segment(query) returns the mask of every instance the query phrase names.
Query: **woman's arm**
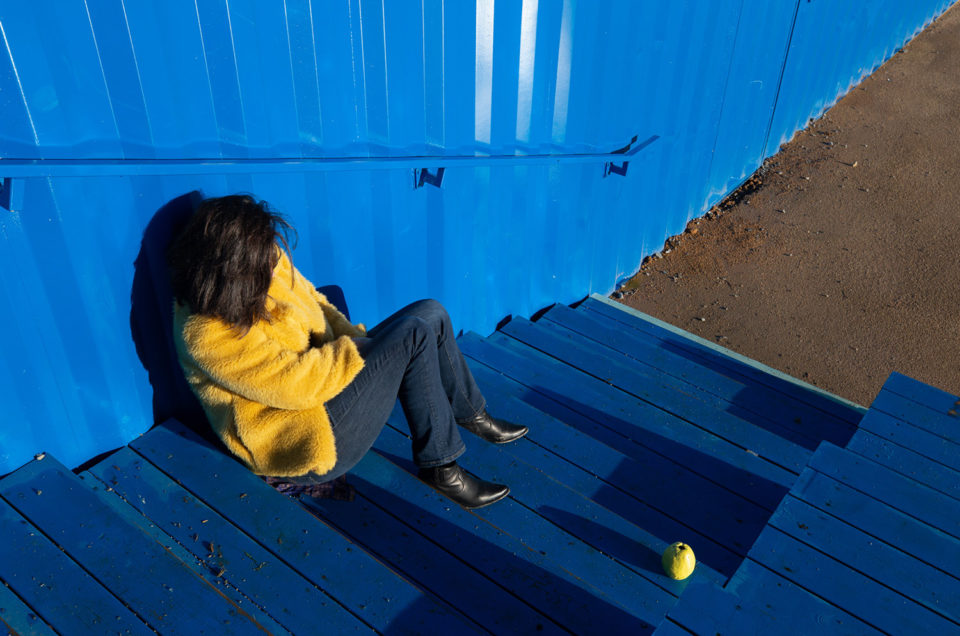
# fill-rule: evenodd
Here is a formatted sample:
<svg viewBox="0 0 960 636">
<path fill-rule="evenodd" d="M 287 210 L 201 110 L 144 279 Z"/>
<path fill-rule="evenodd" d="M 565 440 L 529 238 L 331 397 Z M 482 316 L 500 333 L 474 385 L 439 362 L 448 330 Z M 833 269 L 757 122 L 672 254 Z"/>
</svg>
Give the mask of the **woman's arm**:
<svg viewBox="0 0 960 636">
<path fill-rule="evenodd" d="M 354 325 L 331 303 L 324 296 L 318 292 L 317 295 L 320 306 L 335 335 L 338 336 L 362 337 L 366 336 L 366 327 L 361 323 Z"/>
<path fill-rule="evenodd" d="M 317 347 L 311 347 L 304 351 L 295 351 L 284 348 L 258 325 L 254 325 L 244 336 L 238 337 L 236 332 L 215 319 L 192 316 L 186 320 L 182 331 L 186 352 L 196 366 L 220 386 L 251 401 L 281 409 L 304 409 L 319 406 L 338 394 L 362 370 L 363 362 L 351 337 L 343 336 Z"/>
</svg>

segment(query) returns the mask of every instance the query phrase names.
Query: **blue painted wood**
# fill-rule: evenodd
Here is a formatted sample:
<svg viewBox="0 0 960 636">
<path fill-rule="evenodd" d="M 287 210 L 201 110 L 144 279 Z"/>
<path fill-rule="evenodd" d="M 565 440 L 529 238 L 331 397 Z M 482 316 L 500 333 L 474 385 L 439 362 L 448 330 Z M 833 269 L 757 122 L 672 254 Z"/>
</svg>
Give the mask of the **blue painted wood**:
<svg viewBox="0 0 960 636">
<path fill-rule="evenodd" d="M 611 356 L 598 345 L 594 345 L 570 332 L 565 332 L 548 324 L 532 323 L 521 318 L 512 320 L 500 330 L 529 347 L 537 349 L 579 370 L 607 383 L 736 445 L 752 450 L 772 462 L 798 473 L 806 463 L 810 451 L 798 445 L 797 441 L 811 443 L 806 437 L 776 424 L 769 425 L 769 431 L 726 413 L 727 404 L 714 400 L 702 400 L 702 392 L 686 387 L 679 387 L 659 374 L 641 372 L 624 356 Z"/>
<path fill-rule="evenodd" d="M 742 583 L 745 578 L 750 588 L 739 595 L 720 587 L 703 585 L 691 586 L 668 613 L 668 622 L 679 625 L 688 630 L 683 632 L 701 635 L 728 634 L 791 634 L 814 633 L 820 634 L 849 633 L 878 633 L 859 622 L 795 585 L 750 561 L 746 561 L 743 567 L 751 571 L 745 575 L 737 574 Z M 854 632 L 839 629 L 845 622 L 863 630 Z M 662 626 L 654 633 L 660 635 Z"/>
<path fill-rule="evenodd" d="M 53 636 L 57 633 L 48 625 L 8 587 L 0 581 L 0 629 L 5 629 L 9 635 L 33 636 Z"/>
<path fill-rule="evenodd" d="M 881 499 L 867 495 L 862 492 L 811 469 L 806 469 L 790 494 L 852 525 L 886 543 L 897 547 L 923 561 L 931 567 L 941 570 L 960 580 L 960 540 L 898 510 Z"/>
<path fill-rule="evenodd" d="M 690 632 L 670 620 L 664 619 L 657 627 L 653 633 L 656 636 L 689 636 Z"/>
<path fill-rule="evenodd" d="M 690 585 L 674 606 L 669 611 L 666 618 L 654 633 L 658 636 L 663 633 L 672 634 L 678 626 L 682 626 L 681 634 L 720 634 L 729 629 L 740 602 L 737 596 L 716 585 L 700 583 Z"/>
<path fill-rule="evenodd" d="M 886 503 L 891 506 L 955 537 L 960 538 L 960 501 L 933 489 L 861 456 L 824 443 L 813 456 L 810 463 L 811 468 L 844 483 Z"/>
<path fill-rule="evenodd" d="M 412 527 L 377 506 L 363 496 L 359 496 L 350 502 L 304 497 L 300 500 L 303 506 L 375 555 L 405 577 L 450 603 L 484 629 L 496 634 L 514 630 L 519 633 L 534 633 L 556 634 L 566 632 L 550 618 L 524 603 L 522 599 L 510 593 L 461 560 L 456 553 L 451 554 Z"/>
<path fill-rule="evenodd" d="M 551 322 L 604 345 L 629 357 L 632 364 L 641 368 L 650 367 L 660 374 L 681 380 L 684 385 L 720 398 L 727 412 L 735 416 L 762 426 L 766 422 L 774 422 L 797 431 L 816 443 L 809 447 L 812 451 L 822 438 L 842 446 L 856 428 L 849 423 L 757 382 L 732 378 L 664 348 L 659 341 L 633 329 L 624 329 L 622 324 L 598 312 L 578 311 L 558 303 L 540 318 L 540 323 Z"/>
<path fill-rule="evenodd" d="M 736 553 L 743 555 L 761 529 L 768 515 L 767 511 L 735 494 L 691 473 L 681 466 L 652 453 L 643 463 L 612 451 L 604 454 L 610 463 L 604 462 L 591 472 L 604 481 L 591 480 L 596 489 L 591 496 L 603 501 L 605 488 L 617 488 L 686 526 L 685 536 L 693 529 L 694 535 L 707 536 Z M 551 462 L 555 469 L 549 472 L 543 464 L 530 462 L 559 481 L 564 481 L 565 475 L 563 463 Z M 491 457 L 491 467 L 497 467 L 497 457 Z M 584 446 L 591 446 L 588 441 L 583 441 Z M 519 444 L 519 448 L 526 448 L 527 444 Z M 571 437 L 582 438 L 574 433 Z"/>
<path fill-rule="evenodd" d="M 27 520 L 7 503 L 0 499 L 0 525 L 3 529 L 3 539 L 0 543 L 0 592 L 6 592 L 0 601 L 9 612 L 0 613 L 0 618 L 14 628 L 13 633 L 24 631 L 44 631 L 45 624 L 61 633 L 77 633 L 117 631 L 135 634 L 151 634 L 150 629 L 144 623 L 76 562 L 66 555 L 38 528 Z"/>
<path fill-rule="evenodd" d="M 468 564 L 478 569 L 504 587 L 566 628 L 575 632 L 589 632 L 592 624 L 591 616 L 604 615 L 611 629 L 652 630 L 650 624 L 617 604 L 589 581 L 576 577 L 550 558 L 528 548 L 505 531 L 491 524 L 473 512 L 462 509 L 377 452 L 369 453 L 351 470 L 352 482 L 365 497 L 429 537 L 444 549 L 455 553 Z M 498 507 L 511 506 L 508 499 L 497 503 Z"/>
<path fill-rule="evenodd" d="M 280 495 L 238 462 L 212 447 L 175 421 L 169 421 L 132 443 L 131 447 L 222 516 L 228 519 L 267 550 L 327 593 L 377 631 L 390 629 L 412 633 L 433 629 L 470 630 L 469 625 L 454 612 L 397 575 L 331 528 L 305 512 L 296 502 Z"/>
<path fill-rule="evenodd" d="M 595 312 L 610 317 L 628 327 L 642 332 L 659 340 L 664 349 L 689 358 L 706 367 L 733 378 L 761 383 L 787 396 L 798 400 L 855 425 L 861 417 L 862 413 L 816 392 L 804 390 L 796 384 L 782 379 L 739 361 L 718 351 L 719 347 L 708 347 L 691 338 L 681 336 L 652 322 L 640 318 L 607 303 L 589 297 L 576 309 L 580 311 Z"/>
<path fill-rule="evenodd" d="M 370 633 L 369 628 L 307 580 L 233 525 L 130 449 L 125 447 L 90 469 L 90 474 L 119 502 L 124 502 L 134 514 L 157 525 L 159 531 L 189 555 L 184 561 L 193 564 L 201 576 L 216 583 L 224 594 L 243 604 L 281 623 L 282 627 L 292 633 L 305 633 L 321 623 L 340 633 Z"/>
<path fill-rule="evenodd" d="M 911 634 L 949 632 L 957 629 L 955 624 L 904 596 L 857 572 L 844 563 L 818 551 L 772 527 L 767 527 L 751 550 L 749 557 L 814 594 L 876 628 L 888 633 Z"/>
<path fill-rule="evenodd" d="M 700 455 L 689 466 L 683 459 L 693 454 L 681 446 L 673 457 L 656 453 L 628 438 L 558 403 L 533 392 L 522 384 L 469 357 L 468 361 L 484 393 L 490 400 L 495 415 L 530 424 L 538 424 L 528 436 L 538 444 L 537 459 L 532 464 L 556 466 L 546 473 L 589 496 L 603 498 L 603 504 L 627 518 L 636 513 L 643 515 L 643 520 L 636 523 L 646 528 L 661 527 L 649 510 L 636 510 L 638 500 L 621 508 L 609 495 L 618 492 L 630 495 L 647 476 L 650 466 L 669 462 L 669 471 L 674 472 L 678 489 L 699 491 L 707 497 L 727 497 L 731 491 L 740 497 L 749 494 L 748 500 L 767 510 L 773 510 L 786 492 L 786 488 L 771 488 L 764 492 L 755 487 L 759 483 L 754 476 L 732 471 L 729 465 L 706 455 Z M 597 481 L 598 477 L 615 488 L 605 488 Z M 570 472 L 571 464 L 581 468 L 580 472 Z M 619 470 L 622 465 L 630 465 L 631 469 Z M 758 497 L 758 491 L 768 496 Z"/>
<path fill-rule="evenodd" d="M 271 633 L 288 635 L 292 633 L 276 621 L 259 606 L 249 600 L 242 592 L 219 576 L 220 567 L 210 568 L 199 558 L 159 528 L 156 523 L 141 514 L 111 490 L 91 473 L 85 471 L 77 476 L 102 503 L 115 513 L 133 526 L 137 527 L 192 570 L 197 575 L 214 587 L 225 597 L 243 609 L 246 614 L 263 629 Z"/>
<path fill-rule="evenodd" d="M 149 626 L 160 631 L 193 631 L 207 629 L 225 633 L 254 633 L 262 631 L 240 608 L 226 599 L 213 587 L 198 577 L 183 563 L 146 535 L 107 508 L 71 473 L 48 454 L 44 459 L 33 461 L 0 481 L 0 495 L 49 537 L 85 570 L 118 597 Z"/>
<path fill-rule="evenodd" d="M 960 401 L 960 396 L 919 381 L 894 371 L 884 384 L 884 390 L 903 397 L 941 413 L 947 413 L 952 409 L 956 410 L 957 401 Z"/>
<path fill-rule="evenodd" d="M 859 430 L 847 446 L 848 450 L 859 454 L 955 498 L 960 500 L 960 472 L 935 461 L 910 449 L 906 448 L 865 430 Z"/>
<path fill-rule="evenodd" d="M 770 519 L 770 525 L 815 549 L 841 562 L 845 565 L 956 623 L 960 617 L 960 581 L 901 550 L 884 542 L 789 495 Z"/>
<path fill-rule="evenodd" d="M 960 404 L 951 402 L 949 398 L 943 397 L 927 403 L 918 403 L 906 397 L 901 396 L 889 390 L 886 383 L 871 406 L 871 410 L 878 411 L 922 429 L 930 434 L 937 435 L 956 444 L 960 444 Z"/>
<path fill-rule="evenodd" d="M 483 478 L 514 485 L 510 497 L 521 506 L 492 506 L 476 512 L 500 529 L 510 532 L 531 549 L 561 561 L 569 571 L 595 583 L 602 590 L 622 603 L 632 601 L 656 611 L 658 605 L 669 605 L 685 586 L 685 582 L 677 582 L 664 575 L 659 560 L 666 543 L 659 550 L 645 549 L 638 544 L 633 544 L 633 554 L 624 559 L 613 554 L 594 544 L 591 536 L 601 526 L 605 537 L 615 528 L 622 527 L 624 520 L 596 505 L 590 500 L 560 484 L 557 478 L 540 471 L 545 467 L 524 462 L 514 450 L 535 445 L 528 440 L 520 440 L 505 446 L 489 444 L 471 435 L 470 451 L 458 461 Z M 402 467 L 413 470 L 413 464 L 402 456 L 410 441 L 403 432 L 408 428 L 401 412 L 396 412 L 391 416 L 389 427 L 377 441 L 377 447 Z M 570 522 L 579 518 L 587 523 Z M 614 563 L 606 562 L 612 556 Z"/>
<path fill-rule="evenodd" d="M 776 633 L 865 635 L 882 633 L 875 628 L 751 559 L 747 559 L 725 587 L 726 591 L 733 594 L 738 600 L 736 609 L 728 623 L 728 633 L 734 634 L 743 633 L 768 634 Z M 687 616 L 694 618 L 695 605 L 687 605 Z"/>
<path fill-rule="evenodd" d="M 665 541 L 662 537 L 688 537 L 688 543 L 697 546 L 698 563 L 704 565 L 696 572 L 722 584 L 740 562 L 740 557 L 708 536 L 697 532 L 635 497 L 630 484 L 646 478 L 647 466 L 519 400 L 509 390 L 520 386 L 480 364 L 472 364 L 472 371 L 486 398 L 492 413 L 510 421 L 521 422 L 530 427 L 526 442 L 520 441 L 509 446 L 509 453 L 580 496 L 555 496 L 542 505 L 532 506 L 542 515 L 587 541 L 597 549 L 626 563 L 646 563 L 641 557 L 645 546 L 652 555 L 660 555 L 671 541 Z M 684 584 L 665 577 L 657 569 L 655 573 L 662 586 L 677 595 L 682 591 Z M 534 477 L 524 475 L 519 481 L 525 483 Z M 476 446 L 485 447 L 479 443 L 471 445 L 471 457 Z M 523 501 L 521 492 L 514 497 Z M 678 490 L 683 491 L 685 486 L 679 485 Z"/>
<path fill-rule="evenodd" d="M 536 397 L 557 402 L 665 456 L 674 458 L 692 467 L 702 462 L 709 466 L 711 458 L 730 464 L 725 473 L 737 476 L 731 482 L 715 476 L 717 482 L 732 484 L 748 499 L 768 497 L 780 487 L 789 488 L 795 477 L 793 473 L 648 404 L 632 398 L 603 382 L 578 372 L 528 347 L 521 347 L 512 338 L 494 335 L 484 341 L 469 333 L 460 339 L 461 348 L 467 355 L 496 369 L 527 386 Z"/>
<path fill-rule="evenodd" d="M 606 319 L 598 314 L 574 310 L 562 305 L 557 305 L 534 324 L 550 334 L 557 345 L 536 345 L 535 340 L 543 341 L 546 333 L 535 339 L 521 339 L 562 359 L 567 359 L 561 347 L 572 347 L 576 355 L 588 355 L 589 365 L 581 367 L 599 377 L 609 377 L 617 386 L 634 394 L 640 387 L 648 386 L 655 392 L 665 389 L 702 403 L 711 409 L 753 425 L 812 451 L 818 442 L 812 434 L 804 429 L 782 401 L 774 406 L 771 400 L 762 395 L 747 394 L 745 386 L 677 356 L 665 353 L 654 345 L 651 339 L 639 338 L 633 330 L 615 329 L 602 322 Z M 664 400 L 665 406 L 671 405 L 671 400 Z M 510 334 L 511 323 L 504 330 Z"/>
<path fill-rule="evenodd" d="M 901 446 L 907 448 L 932 460 L 955 470 L 960 470 L 960 443 L 954 442 L 927 431 L 927 430 L 897 419 L 878 410 L 871 410 L 861 423 L 861 428 Z"/>
<path fill-rule="evenodd" d="M 650 452 L 641 460 L 625 457 L 609 448 L 596 443 L 571 430 L 563 447 L 580 448 L 604 454 L 591 462 L 591 471 L 597 476 L 666 515 L 681 522 L 699 534 L 707 536 L 736 553 L 743 555 L 765 523 L 768 512 L 759 506 L 692 473 L 680 464 Z M 561 467 L 556 470 L 555 479 L 562 481 L 565 470 Z M 492 466 L 498 465 L 493 457 Z"/>
</svg>

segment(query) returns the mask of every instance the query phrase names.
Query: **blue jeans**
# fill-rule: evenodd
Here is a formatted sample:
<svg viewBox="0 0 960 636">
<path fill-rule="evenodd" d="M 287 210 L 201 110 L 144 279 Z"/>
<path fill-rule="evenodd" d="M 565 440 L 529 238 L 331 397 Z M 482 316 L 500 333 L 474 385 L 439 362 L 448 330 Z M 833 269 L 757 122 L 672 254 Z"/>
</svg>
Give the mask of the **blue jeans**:
<svg viewBox="0 0 960 636">
<path fill-rule="evenodd" d="M 449 316 L 441 304 L 432 300 L 420 300 L 400 310 L 369 331 L 367 338 L 357 339 L 358 348 L 365 363 L 364 368 L 344 390 L 326 404 L 336 443 L 337 461 L 331 470 L 321 475 L 311 473 L 288 481 L 301 484 L 329 481 L 346 473 L 369 451 L 399 398 L 411 433 L 413 461 L 420 467 L 436 467 L 456 460 L 466 450 L 455 421 L 480 413 L 485 407 L 485 401 L 470 372 L 456 342 Z"/>
</svg>

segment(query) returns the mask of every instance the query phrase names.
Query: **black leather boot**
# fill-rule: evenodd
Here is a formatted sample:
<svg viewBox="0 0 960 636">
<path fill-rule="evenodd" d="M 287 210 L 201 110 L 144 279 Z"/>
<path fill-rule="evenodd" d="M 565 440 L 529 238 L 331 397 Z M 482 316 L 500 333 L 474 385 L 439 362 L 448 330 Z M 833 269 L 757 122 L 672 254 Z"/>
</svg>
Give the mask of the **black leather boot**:
<svg viewBox="0 0 960 636">
<path fill-rule="evenodd" d="M 469 509 L 479 508 L 493 503 L 507 496 L 509 489 L 506 485 L 497 484 L 478 479 L 469 474 L 454 462 L 442 466 L 420 469 L 418 475 L 420 479 L 463 507 Z"/>
<path fill-rule="evenodd" d="M 494 443 L 501 444 L 513 441 L 522 437 L 529 431 L 528 427 L 496 419 L 484 410 L 471 418 L 456 421 L 458 424 L 473 433 L 485 440 Z"/>
</svg>

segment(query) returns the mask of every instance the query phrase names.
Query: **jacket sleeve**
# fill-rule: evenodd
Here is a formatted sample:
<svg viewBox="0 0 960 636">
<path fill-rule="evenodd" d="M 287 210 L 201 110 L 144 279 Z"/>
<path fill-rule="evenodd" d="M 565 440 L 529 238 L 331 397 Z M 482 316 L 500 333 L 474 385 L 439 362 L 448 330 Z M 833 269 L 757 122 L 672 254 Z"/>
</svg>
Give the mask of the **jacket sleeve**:
<svg viewBox="0 0 960 636">
<path fill-rule="evenodd" d="M 339 336 L 346 335 L 352 337 L 366 337 L 366 327 L 361 323 L 354 325 L 331 303 L 324 296 L 318 292 L 317 294 L 320 306 L 335 335 Z"/>
<path fill-rule="evenodd" d="M 196 320 L 188 320 L 183 329 L 184 342 L 188 354 L 197 366 L 216 383 L 230 391 L 254 402 L 279 409 L 304 409 L 319 406 L 337 395 L 362 369 L 363 363 L 355 344 L 349 337 L 340 337 L 320 347 L 312 347 L 303 352 L 285 349 L 255 324 L 242 338 L 228 327 L 217 321 L 200 317 Z"/>
<path fill-rule="evenodd" d="M 331 327 L 335 336 L 366 337 L 366 327 L 361 323 L 354 325 L 322 294 L 294 267 L 295 277 L 295 285 L 303 285 L 319 305 Z"/>
</svg>

